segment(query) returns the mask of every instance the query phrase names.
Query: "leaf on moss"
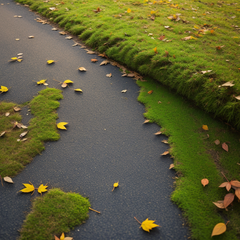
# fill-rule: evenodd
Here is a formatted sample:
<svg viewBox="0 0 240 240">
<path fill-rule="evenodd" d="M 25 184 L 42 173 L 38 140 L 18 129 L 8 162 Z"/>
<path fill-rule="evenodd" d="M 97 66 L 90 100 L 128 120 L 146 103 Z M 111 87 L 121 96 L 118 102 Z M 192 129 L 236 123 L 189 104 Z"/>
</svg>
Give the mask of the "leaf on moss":
<svg viewBox="0 0 240 240">
<path fill-rule="evenodd" d="M 201 182 L 204 187 L 209 184 L 209 180 L 205 178 L 201 180 Z"/>
<path fill-rule="evenodd" d="M 202 125 L 202 129 L 205 130 L 209 130 L 208 126 L 206 125 Z"/>
<path fill-rule="evenodd" d="M 186 41 L 187 40 L 197 40 L 197 38 L 195 38 L 192 36 L 188 36 L 183 38 L 181 39 Z"/>
<path fill-rule="evenodd" d="M 13 108 L 15 112 L 21 111 L 21 108 L 17 107 L 15 107 Z"/>
<path fill-rule="evenodd" d="M 235 194 L 240 201 L 240 188 L 238 188 L 235 190 Z"/>
<path fill-rule="evenodd" d="M 153 92 L 153 90 L 151 90 L 147 92 L 149 93 L 147 94 L 152 94 Z"/>
<path fill-rule="evenodd" d="M 226 227 L 225 223 L 220 223 L 216 224 L 212 232 L 211 237 L 214 236 L 219 235 L 225 232 L 226 231 Z"/>
<path fill-rule="evenodd" d="M 147 218 L 146 220 L 142 222 L 141 226 L 144 231 L 151 232 L 149 231 L 156 227 L 161 227 L 153 222 L 155 222 L 155 220 L 150 220 Z"/>
<path fill-rule="evenodd" d="M 238 96 L 234 97 L 238 100 L 240 100 L 240 95 Z"/>
<path fill-rule="evenodd" d="M 7 131 L 4 131 L 0 133 L 0 137 L 4 136 L 6 132 Z"/>
<path fill-rule="evenodd" d="M 228 152 L 228 145 L 224 142 L 222 145 L 222 147 L 224 150 Z"/>
<path fill-rule="evenodd" d="M 157 47 L 156 47 L 153 49 L 156 54 L 159 53 L 157 51 Z"/>
<path fill-rule="evenodd" d="M 128 7 L 127 13 L 131 13 L 131 9 L 129 8 Z"/>
<path fill-rule="evenodd" d="M 231 87 L 235 85 L 234 83 L 233 85 L 233 81 L 228 81 L 230 82 L 227 82 L 223 84 L 218 86 L 219 87 Z"/>
<path fill-rule="evenodd" d="M 217 145 L 221 144 L 220 143 L 220 141 L 218 139 L 213 142 Z"/>
<path fill-rule="evenodd" d="M 233 193 L 229 193 L 225 195 L 224 200 L 224 207 L 226 208 L 233 202 L 234 198 L 235 195 Z"/>
<path fill-rule="evenodd" d="M 231 182 L 230 180 L 230 184 L 235 187 L 240 188 L 240 182 L 237 180 L 232 180 Z"/>
<path fill-rule="evenodd" d="M 224 202 L 223 200 L 219 200 L 221 201 L 213 202 L 213 204 L 215 204 L 218 208 L 225 209 Z"/>
</svg>

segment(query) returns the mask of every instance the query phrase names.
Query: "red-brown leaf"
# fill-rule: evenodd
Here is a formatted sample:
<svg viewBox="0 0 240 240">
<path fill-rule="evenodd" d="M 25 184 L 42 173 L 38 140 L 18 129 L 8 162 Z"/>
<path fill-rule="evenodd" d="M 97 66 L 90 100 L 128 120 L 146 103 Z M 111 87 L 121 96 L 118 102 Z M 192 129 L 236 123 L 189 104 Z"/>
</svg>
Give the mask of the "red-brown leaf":
<svg viewBox="0 0 240 240">
<path fill-rule="evenodd" d="M 233 193 L 229 193 L 225 195 L 224 200 L 224 207 L 226 208 L 233 202 L 234 198 L 235 195 Z"/>
<path fill-rule="evenodd" d="M 209 180 L 205 178 L 201 180 L 202 185 L 205 187 L 207 184 L 208 186 Z"/>
<path fill-rule="evenodd" d="M 223 149 L 228 152 L 228 145 L 225 143 L 223 143 L 222 146 Z"/>
<path fill-rule="evenodd" d="M 236 187 L 239 188 L 240 188 L 240 182 L 238 180 L 234 180 L 230 182 L 231 185 Z"/>
<path fill-rule="evenodd" d="M 218 187 L 226 187 L 228 183 L 229 182 L 225 182 L 223 183 Z"/>
</svg>

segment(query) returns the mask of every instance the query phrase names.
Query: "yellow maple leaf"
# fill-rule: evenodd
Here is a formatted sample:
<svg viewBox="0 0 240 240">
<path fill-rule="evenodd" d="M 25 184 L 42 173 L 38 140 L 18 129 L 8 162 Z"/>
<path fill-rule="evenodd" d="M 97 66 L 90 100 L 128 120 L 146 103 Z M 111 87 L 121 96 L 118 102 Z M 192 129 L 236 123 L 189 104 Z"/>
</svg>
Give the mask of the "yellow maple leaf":
<svg viewBox="0 0 240 240">
<path fill-rule="evenodd" d="M 48 59 L 47 64 L 49 64 L 49 65 L 54 63 L 56 61 L 52 60 L 49 60 Z"/>
<path fill-rule="evenodd" d="M 46 188 L 49 187 L 47 185 L 43 186 L 45 185 L 41 184 L 38 189 L 39 194 L 40 193 L 48 191 L 47 190 Z"/>
<path fill-rule="evenodd" d="M 144 231 L 151 232 L 148 230 L 152 230 L 152 228 L 159 227 L 161 227 L 153 222 L 155 222 L 155 220 L 148 220 L 148 217 L 146 220 L 142 222 L 141 226 Z"/>
<path fill-rule="evenodd" d="M 131 9 L 129 8 L 128 7 L 127 13 L 131 13 Z"/>
<path fill-rule="evenodd" d="M 202 125 L 202 129 L 205 130 L 209 130 L 208 126 L 206 125 Z"/>
<path fill-rule="evenodd" d="M 57 128 L 62 129 L 63 129 L 67 130 L 65 126 L 66 124 L 67 126 L 68 122 L 61 122 L 57 124 Z"/>
<path fill-rule="evenodd" d="M 35 189 L 33 185 L 34 184 L 22 184 L 26 187 L 25 188 L 20 190 L 21 192 L 28 193 L 34 191 Z"/>
<path fill-rule="evenodd" d="M 69 83 L 73 83 L 73 81 L 69 80 L 65 80 L 64 83 L 69 84 Z"/>
<path fill-rule="evenodd" d="M 8 90 L 8 88 L 4 86 L 1 86 L 0 91 L 1 92 L 7 92 Z"/>
<path fill-rule="evenodd" d="M 17 61 L 19 59 L 16 57 L 12 57 L 10 61 Z"/>
<path fill-rule="evenodd" d="M 38 86 L 40 84 L 44 84 L 46 81 L 46 79 L 44 79 L 37 82 Z"/>
<path fill-rule="evenodd" d="M 73 89 L 77 92 L 84 92 L 80 89 Z"/>
</svg>

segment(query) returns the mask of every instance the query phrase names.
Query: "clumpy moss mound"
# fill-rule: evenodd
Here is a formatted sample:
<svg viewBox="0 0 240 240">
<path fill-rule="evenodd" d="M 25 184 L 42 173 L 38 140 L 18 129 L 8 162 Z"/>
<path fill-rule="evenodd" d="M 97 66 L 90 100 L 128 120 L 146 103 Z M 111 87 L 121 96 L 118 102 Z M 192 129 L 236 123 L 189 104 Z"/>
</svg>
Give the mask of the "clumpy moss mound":
<svg viewBox="0 0 240 240">
<path fill-rule="evenodd" d="M 29 104 L 31 112 L 34 116 L 30 121 L 28 129 L 24 129 L 16 127 L 13 128 L 15 122 L 21 123 L 22 118 L 19 112 L 15 112 L 13 108 L 17 106 L 23 107 L 14 103 L 0 102 L 0 132 L 6 132 L 0 139 L 0 176 L 4 177 L 7 176 L 14 176 L 22 170 L 27 163 L 31 162 L 32 158 L 44 150 L 44 141 L 57 141 L 60 137 L 56 127 L 56 120 L 58 117 L 56 110 L 60 104 L 58 100 L 63 98 L 60 90 L 52 88 L 47 88 L 39 92 L 39 93 Z M 18 141 L 20 133 L 27 131 L 29 131 L 25 137 L 27 141 Z M 9 112 L 9 116 L 4 115 Z"/>
<path fill-rule="evenodd" d="M 20 240 L 50 240 L 54 239 L 54 235 L 59 236 L 62 232 L 66 233 L 76 226 L 82 224 L 88 217 L 88 213 L 90 205 L 89 200 L 76 193 L 65 193 L 59 189 L 52 189 L 42 197 L 37 197 L 33 202 L 32 211 L 28 215 L 26 219 L 20 232 L 21 233 Z"/>
<path fill-rule="evenodd" d="M 239 77 L 240 61 L 239 55 L 240 51 L 239 23 L 240 13 L 236 0 L 221 1 L 215 0 L 210 1 L 204 0 L 200 1 L 184 0 L 169 1 L 165 0 L 120 0 L 116 1 L 104 0 L 87 1 L 83 0 L 46 1 L 38 0 L 16 0 L 21 3 L 28 4 L 31 9 L 39 12 L 70 32 L 76 35 L 88 45 L 101 52 L 105 52 L 107 56 L 127 66 L 143 75 L 149 76 L 159 81 L 170 88 L 185 96 L 206 111 L 211 112 L 234 125 L 240 130 L 240 101 L 236 97 L 240 96 L 240 81 Z M 231 80 L 235 86 L 218 87 Z"/>
</svg>

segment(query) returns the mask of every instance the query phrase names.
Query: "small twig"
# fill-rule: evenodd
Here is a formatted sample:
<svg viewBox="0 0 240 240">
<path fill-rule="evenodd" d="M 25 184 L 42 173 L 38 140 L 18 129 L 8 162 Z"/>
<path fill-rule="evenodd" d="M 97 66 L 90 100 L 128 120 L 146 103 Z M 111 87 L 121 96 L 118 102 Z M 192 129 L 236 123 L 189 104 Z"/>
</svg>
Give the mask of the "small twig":
<svg viewBox="0 0 240 240">
<path fill-rule="evenodd" d="M 231 221 L 227 221 L 226 225 L 227 227 L 227 224 Z"/>
<path fill-rule="evenodd" d="M 54 79 L 52 79 L 60 84 L 61 84 L 63 83 Z"/>
<path fill-rule="evenodd" d="M 135 217 L 134 218 L 139 224 L 143 224 Z"/>
<path fill-rule="evenodd" d="M 223 172 L 221 172 L 222 174 L 228 182 L 229 182 L 229 181 L 226 177 Z"/>
<path fill-rule="evenodd" d="M 102 213 L 89 207 L 89 210 L 96 212 L 99 214 Z"/>
</svg>

